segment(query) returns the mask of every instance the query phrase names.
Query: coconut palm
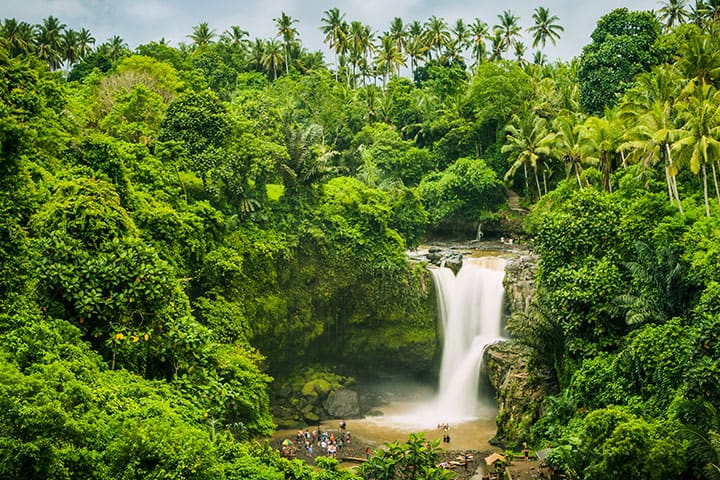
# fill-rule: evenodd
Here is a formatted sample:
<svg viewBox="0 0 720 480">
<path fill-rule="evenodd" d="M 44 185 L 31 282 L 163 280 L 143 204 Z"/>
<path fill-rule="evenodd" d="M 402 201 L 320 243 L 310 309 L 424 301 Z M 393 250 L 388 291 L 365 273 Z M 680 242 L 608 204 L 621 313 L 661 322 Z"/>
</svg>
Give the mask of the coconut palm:
<svg viewBox="0 0 720 480">
<path fill-rule="evenodd" d="M 121 56 L 123 56 L 127 50 L 127 45 L 121 37 L 115 35 L 105 44 L 107 51 L 108 56 L 112 62 L 117 62 Z"/>
<path fill-rule="evenodd" d="M 410 73 L 412 78 L 414 75 L 415 68 L 418 64 L 420 60 L 425 60 L 428 49 L 422 37 L 411 37 L 406 46 L 406 52 L 410 62 Z"/>
<path fill-rule="evenodd" d="M 612 172 L 614 159 L 617 148 L 621 142 L 623 130 L 622 125 L 613 111 L 607 110 L 605 116 L 601 117 L 590 117 L 586 119 L 580 133 L 581 133 L 582 150 L 585 158 L 589 161 L 596 162 L 600 167 L 602 175 L 602 184 L 605 191 L 612 192 L 612 186 L 610 182 L 610 176 Z"/>
<path fill-rule="evenodd" d="M 363 82 L 364 84 L 370 64 L 369 60 L 374 48 L 373 42 L 374 36 L 370 27 L 358 21 L 354 21 L 350 23 L 349 38 L 349 45 L 350 61 L 353 66 L 353 80 L 356 76 L 356 69 L 359 68 L 363 76 Z"/>
<path fill-rule="evenodd" d="M 250 47 L 250 53 L 248 61 L 250 66 L 252 66 L 256 71 L 260 72 L 264 72 L 265 68 L 263 64 L 263 59 L 265 51 L 265 41 L 259 38 L 255 38 Z"/>
<path fill-rule="evenodd" d="M 96 40 L 92 35 L 90 31 L 83 27 L 78 33 L 77 46 L 77 53 L 80 59 L 85 58 L 92 50 L 92 45 L 94 45 Z"/>
<path fill-rule="evenodd" d="M 679 50 L 677 65 L 686 78 L 695 80 L 695 79 L 707 82 L 720 78 L 720 52 L 718 49 L 718 41 L 707 35 L 695 37 L 684 43 Z M 695 83 L 693 80 L 688 86 L 691 88 Z"/>
<path fill-rule="evenodd" d="M 280 167 L 284 184 L 289 191 L 296 191 L 302 187 L 307 187 L 325 176 L 339 172 L 339 167 L 328 164 L 339 152 L 331 150 L 325 145 L 323 129 L 320 125 L 311 124 L 305 127 L 291 126 L 285 129 L 284 133 L 288 156 L 286 160 L 280 162 Z"/>
<path fill-rule="evenodd" d="M 42 24 L 38 26 L 38 33 L 36 39 L 36 52 L 39 57 L 47 62 L 50 68 L 54 70 L 58 69 L 62 62 L 62 53 L 61 36 L 65 26 L 56 17 L 50 16 L 43 20 Z"/>
<path fill-rule="evenodd" d="M 548 59 L 548 58 L 546 54 L 539 50 L 533 53 L 533 59 L 532 63 L 536 65 L 543 66 L 547 65 Z"/>
<path fill-rule="evenodd" d="M 281 66 L 283 62 L 283 47 L 275 38 L 264 42 L 262 59 L 261 60 L 263 67 L 268 74 L 272 72 L 274 81 L 278 76 L 278 70 Z"/>
<path fill-rule="evenodd" d="M 506 181 L 510 180 L 521 166 L 524 172 L 526 191 L 530 194 L 527 171 L 528 165 L 533 168 L 535 181 L 539 199 L 543 195 L 538 176 L 538 169 L 542 168 L 543 172 L 545 190 L 547 194 L 547 183 L 545 175 L 544 158 L 550 155 L 550 146 L 553 136 L 548 133 L 546 120 L 526 111 L 522 116 L 514 115 L 511 121 L 505 128 L 507 135 L 505 145 L 501 148 L 501 152 L 510 154 L 508 160 L 513 163 L 505 176 Z"/>
<path fill-rule="evenodd" d="M 79 57 L 78 49 L 79 37 L 79 33 L 71 29 L 63 31 L 61 35 L 60 50 L 62 58 L 68 67 L 70 67 L 78 61 Z"/>
<path fill-rule="evenodd" d="M 551 149 L 553 156 L 562 160 L 565 164 L 566 178 L 574 173 L 577 181 L 580 188 L 582 188 L 581 174 L 583 169 L 583 158 L 581 145 L 582 139 L 580 134 L 582 123 L 577 115 L 568 113 L 555 118 L 553 122 L 553 128 L 555 135 L 551 141 Z"/>
<path fill-rule="evenodd" d="M 664 22 L 664 29 L 666 32 L 677 24 L 683 23 L 689 19 L 689 13 L 685 7 L 685 0 L 666 0 L 661 8 L 657 12 L 660 20 Z"/>
<path fill-rule="evenodd" d="M 426 29 L 426 40 L 428 48 L 428 53 L 436 51 L 439 59 L 440 54 L 450 41 L 450 33 L 447 25 L 444 20 L 433 15 L 433 16 L 429 18 L 425 25 Z"/>
<path fill-rule="evenodd" d="M 472 47 L 473 57 L 476 68 L 485 58 L 487 53 L 486 42 L 490 34 L 488 25 L 477 17 L 470 26 L 470 40 Z"/>
<path fill-rule="evenodd" d="M 535 47 L 539 44 L 543 50 L 548 39 L 554 45 L 556 44 L 556 40 L 560 38 L 560 32 L 564 31 L 563 27 L 556 23 L 560 18 L 555 15 L 551 16 L 548 9 L 544 7 L 537 7 L 532 16 L 535 24 L 526 30 L 533 34 L 533 41 L 532 46 Z"/>
<path fill-rule="evenodd" d="M 501 31 L 496 29 L 491 39 L 491 48 L 490 61 L 498 61 L 502 59 L 502 54 L 504 50 L 504 42 L 503 37 Z"/>
<path fill-rule="evenodd" d="M 680 83 L 675 71 L 668 68 L 659 68 L 650 74 L 644 74 L 638 77 L 636 86 L 630 95 L 626 95 L 627 101 L 620 106 L 620 114 L 627 119 L 627 124 L 632 125 L 623 136 L 624 141 L 618 149 L 628 152 L 628 161 L 640 161 L 645 166 L 653 166 L 660 161 L 663 165 L 670 204 L 676 203 L 680 212 L 684 214 L 677 187 L 678 163 L 673 161 L 671 147 L 681 133 L 675 124 L 676 101 L 680 91 Z"/>
<path fill-rule="evenodd" d="M 202 22 L 197 26 L 193 27 L 193 33 L 187 36 L 187 38 L 191 39 L 193 43 L 193 48 L 197 51 L 201 50 L 208 46 L 216 35 L 214 29 L 210 29 L 207 22 Z"/>
<path fill-rule="evenodd" d="M 455 48 L 461 53 L 470 46 L 470 41 L 472 33 L 468 25 L 461 18 L 456 20 L 456 22 L 451 31 L 452 35 L 452 39 L 455 45 Z"/>
<path fill-rule="evenodd" d="M 239 49 L 245 49 L 249 44 L 249 32 L 243 29 L 236 25 L 233 25 L 222 34 L 222 39 L 228 44 L 234 48 Z"/>
<path fill-rule="evenodd" d="M 383 88 L 387 85 L 388 74 L 389 75 L 397 74 L 400 66 L 406 66 L 405 60 L 394 39 L 389 33 L 380 38 L 382 39 L 374 61 L 374 64 L 378 72 L 383 75 Z"/>
<path fill-rule="evenodd" d="M 683 99 L 684 101 L 678 103 L 679 118 L 683 123 L 680 130 L 680 138 L 673 144 L 673 151 L 676 151 L 680 160 L 688 163 L 692 172 L 697 175 L 702 171 L 702 176 L 706 214 L 709 218 L 710 210 L 708 196 L 707 173 L 707 165 L 711 164 L 718 202 L 720 205 L 720 189 L 718 188 L 715 164 L 720 158 L 720 106 L 720 94 L 715 87 L 701 80 L 699 86 Z"/>
<path fill-rule="evenodd" d="M 494 25 L 494 31 L 500 35 L 502 51 L 509 51 L 521 33 L 521 28 L 518 23 L 519 21 L 519 17 L 515 15 L 509 10 L 505 10 L 498 17 L 501 23 Z"/>
<path fill-rule="evenodd" d="M 694 24 L 699 27 L 703 27 L 709 15 L 709 9 L 703 0 L 695 0 L 695 2 L 689 11 L 688 16 L 688 21 Z"/>
<path fill-rule="evenodd" d="M 527 50 L 525 44 L 517 40 L 514 44 L 514 55 L 516 60 L 518 64 L 522 66 L 526 64 L 526 60 L 524 58 Z"/>
<path fill-rule="evenodd" d="M 397 48 L 400 52 L 404 52 L 406 48 L 407 36 L 408 36 L 403 20 L 399 17 L 395 17 L 392 21 L 390 25 L 389 35 L 395 44 Z"/>
<path fill-rule="evenodd" d="M 286 74 L 289 73 L 290 56 L 289 58 L 290 45 L 295 39 L 298 34 L 298 30 L 292 25 L 298 21 L 289 16 L 283 11 L 280 17 L 273 19 L 278 28 L 278 36 L 282 38 L 284 51 Z"/>
<path fill-rule="evenodd" d="M 347 35 L 347 29 L 342 27 L 345 25 L 344 16 L 338 8 L 332 8 L 324 12 L 324 16 L 321 21 L 323 24 L 321 30 L 325 36 L 323 42 L 328 44 L 335 54 L 336 78 L 337 79 L 339 64 L 338 57 L 346 45 Z"/>
<path fill-rule="evenodd" d="M 14 19 L 5 19 L 0 26 L 0 40 L 7 50 L 9 55 L 13 57 L 30 52 L 34 49 L 35 33 L 33 26 L 26 22 L 18 22 Z"/>
</svg>

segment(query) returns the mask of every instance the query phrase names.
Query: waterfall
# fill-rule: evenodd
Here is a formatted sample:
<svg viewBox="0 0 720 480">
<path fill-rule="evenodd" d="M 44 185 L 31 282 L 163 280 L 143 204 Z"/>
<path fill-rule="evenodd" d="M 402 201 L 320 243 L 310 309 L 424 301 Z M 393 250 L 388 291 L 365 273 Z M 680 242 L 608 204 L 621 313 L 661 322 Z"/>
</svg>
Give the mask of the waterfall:
<svg viewBox="0 0 720 480">
<path fill-rule="evenodd" d="M 455 418 L 473 417 L 477 415 L 479 378 L 484 350 L 488 345 L 501 339 L 503 294 L 502 282 L 506 260 L 496 257 L 466 258 L 458 274 L 454 275 L 452 270 L 443 267 L 432 270 L 437 291 L 439 312 L 444 338 L 438 397 L 436 408 L 445 415 Z"/>
</svg>

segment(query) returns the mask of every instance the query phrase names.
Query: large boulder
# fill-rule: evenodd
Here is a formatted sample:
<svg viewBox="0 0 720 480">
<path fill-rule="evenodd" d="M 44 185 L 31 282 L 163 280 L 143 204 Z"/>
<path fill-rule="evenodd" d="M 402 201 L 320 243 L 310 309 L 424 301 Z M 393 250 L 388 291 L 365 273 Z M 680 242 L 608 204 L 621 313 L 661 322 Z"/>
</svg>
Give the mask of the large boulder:
<svg viewBox="0 0 720 480">
<path fill-rule="evenodd" d="M 360 409 L 359 396 L 357 392 L 353 390 L 344 388 L 330 392 L 327 398 L 323 403 L 323 406 L 328 415 L 335 418 L 354 418 L 360 416 Z"/>
</svg>

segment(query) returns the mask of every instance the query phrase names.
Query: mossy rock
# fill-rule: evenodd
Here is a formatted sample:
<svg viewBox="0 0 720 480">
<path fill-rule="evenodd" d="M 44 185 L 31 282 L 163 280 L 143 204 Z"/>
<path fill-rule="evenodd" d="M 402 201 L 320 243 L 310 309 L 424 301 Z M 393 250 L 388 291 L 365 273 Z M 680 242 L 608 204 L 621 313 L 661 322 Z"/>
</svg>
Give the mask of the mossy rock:
<svg viewBox="0 0 720 480">
<path fill-rule="evenodd" d="M 324 398 L 328 395 L 332 388 L 330 383 L 323 379 L 314 379 L 304 384 L 302 390 L 302 395 L 311 399 Z"/>
<path fill-rule="evenodd" d="M 307 412 L 307 413 L 303 415 L 304 419 L 307 424 L 315 424 L 319 422 L 320 418 L 320 417 L 317 413 L 313 412 Z"/>
</svg>

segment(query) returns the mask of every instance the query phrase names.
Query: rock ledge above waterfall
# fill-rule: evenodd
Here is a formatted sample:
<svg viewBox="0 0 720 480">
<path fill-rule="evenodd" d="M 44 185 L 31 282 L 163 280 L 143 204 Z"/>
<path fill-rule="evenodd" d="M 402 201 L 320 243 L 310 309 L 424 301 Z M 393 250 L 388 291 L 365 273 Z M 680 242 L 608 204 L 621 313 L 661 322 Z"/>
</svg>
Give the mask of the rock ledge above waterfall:
<svg viewBox="0 0 720 480">
<path fill-rule="evenodd" d="M 461 268 L 463 260 L 463 253 L 450 248 L 435 246 L 433 246 L 428 249 L 414 252 L 409 252 L 408 256 L 410 260 L 427 262 L 436 266 L 444 266 L 449 268 L 456 272 Z"/>
</svg>

